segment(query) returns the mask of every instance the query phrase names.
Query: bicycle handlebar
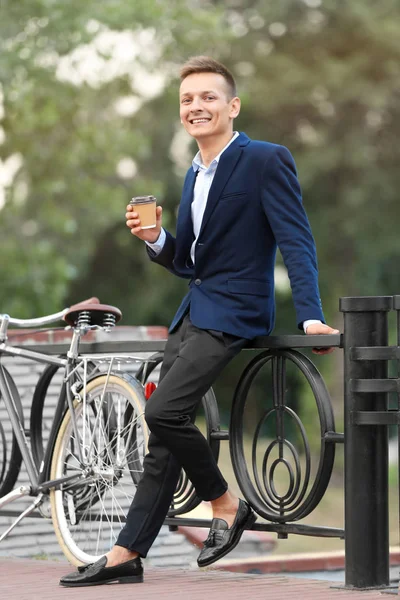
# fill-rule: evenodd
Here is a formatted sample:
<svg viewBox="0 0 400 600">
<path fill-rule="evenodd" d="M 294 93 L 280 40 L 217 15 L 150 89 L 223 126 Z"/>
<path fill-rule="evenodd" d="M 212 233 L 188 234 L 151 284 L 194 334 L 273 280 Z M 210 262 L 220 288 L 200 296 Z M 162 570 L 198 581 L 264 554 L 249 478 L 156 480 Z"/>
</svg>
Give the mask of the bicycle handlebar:
<svg viewBox="0 0 400 600">
<path fill-rule="evenodd" d="M 18 319 L 12 318 L 7 315 L 0 315 L 0 320 L 8 317 L 8 323 L 15 326 L 20 327 L 33 327 L 40 326 L 48 324 L 62 320 L 63 316 L 67 313 L 69 309 L 68 308 L 56 313 L 42 317 L 30 319 Z"/>
</svg>

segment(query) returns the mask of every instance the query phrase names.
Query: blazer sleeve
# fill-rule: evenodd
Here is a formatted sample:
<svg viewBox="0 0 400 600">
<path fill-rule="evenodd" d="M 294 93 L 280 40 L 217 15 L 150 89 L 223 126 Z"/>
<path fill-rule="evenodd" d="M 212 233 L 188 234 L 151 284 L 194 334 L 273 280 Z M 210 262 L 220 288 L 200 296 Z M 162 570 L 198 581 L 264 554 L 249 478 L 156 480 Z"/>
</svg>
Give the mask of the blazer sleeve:
<svg viewBox="0 0 400 600">
<path fill-rule="evenodd" d="M 165 229 L 166 237 L 165 242 L 161 252 L 157 253 L 148 246 L 146 244 L 146 251 L 151 261 L 163 266 L 173 274 L 180 277 L 189 279 L 193 277 L 193 272 L 191 269 L 183 270 L 177 269 L 175 266 L 176 238 Z"/>
<path fill-rule="evenodd" d="M 318 284 L 318 270 L 315 244 L 307 216 L 303 206 L 300 185 L 298 180 L 294 161 L 288 149 L 282 146 L 276 146 L 275 152 L 265 163 L 262 176 L 262 187 L 261 198 L 264 210 L 288 271 L 296 313 L 298 327 L 302 330 L 302 323 L 309 319 L 316 319 L 325 322 L 323 313 Z"/>
</svg>

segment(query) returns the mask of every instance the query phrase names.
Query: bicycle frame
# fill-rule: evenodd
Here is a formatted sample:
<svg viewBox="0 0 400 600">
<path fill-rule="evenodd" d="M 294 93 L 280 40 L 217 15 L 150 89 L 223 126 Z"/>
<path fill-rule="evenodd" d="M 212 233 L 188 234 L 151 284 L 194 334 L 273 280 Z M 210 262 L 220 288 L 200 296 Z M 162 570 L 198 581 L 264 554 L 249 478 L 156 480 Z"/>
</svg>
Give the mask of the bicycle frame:
<svg viewBox="0 0 400 600">
<path fill-rule="evenodd" d="M 10 420 L 14 434 L 18 443 L 31 485 L 30 495 L 36 495 L 52 486 L 49 484 L 55 482 L 45 482 L 48 472 L 47 465 L 53 441 L 56 434 L 58 425 L 65 409 L 66 401 L 66 396 L 65 391 L 67 375 L 69 369 L 73 363 L 73 357 L 64 358 L 54 357 L 41 353 L 14 347 L 4 344 L 0 344 L 0 389 Z M 50 436 L 47 445 L 45 455 L 39 470 L 37 468 L 34 462 L 29 442 L 25 433 L 22 421 L 18 412 L 17 405 L 19 400 L 15 396 L 10 382 L 13 381 L 5 366 L 1 362 L 1 357 L 5 355 L 26 358 L 35 362 L 57 365 L 64 368 L 64 381 L 62 386 L 57 404 L 55 416 L 50 432 Z M 0 499 L 0 507 L 3 503 Z"/>
<path fill-rule="evenodd" d="M 83 358 L 78 355 L 79 342 L 84 331 L 77 328 L 73 334 L 70 347 L 66 358 L 56 357 L 42 353 L 12 346 L 5 343 L 0 343 L 0 392 L 4 400 L 14 434 L 18 444 L 27 472 L 31 485 L 30 489 L 20 493 L 13 491 L 0 498 L 0 507 L 22 495 L 36 496 L 41 493 L 46 492 L 51 488 L 57 487 L 66 482 L 76 479 L 76 475 L 55 480 L 48 480 L 50 468 L 50 458 L 60 422 L 67 407 L 69 408 L 74 422 L 73 398 L 71 394 L 71 390 L 75 382 L 81 382 L 76 373 L 81 360 L 85 361 L 84 368 L 84 379 L 87 379 L 87 361 L 94 357 L 88 355 Z M 2 364 L 1 360 L 4 355 L 25 358 L 33 362 L 64 367 L 64 377 L 57 403 L 53 421 L 43 459 L 39 469 L 34 462 L 30 443 L 25 433 L 23 422 L 19 414 L 17 406 L 20 400 L 13 392 L 14 382 L 6 367 Z M 110 373 L 114 359 L 118 360 L 118 357 L 111 357 L 108 372 Z M 95 355 L 96 360 L 103 358 L 110 360 L 109 356 Z M 130 357 L 136 360 L 143 360 L 136 357 Z"/>
</svg>

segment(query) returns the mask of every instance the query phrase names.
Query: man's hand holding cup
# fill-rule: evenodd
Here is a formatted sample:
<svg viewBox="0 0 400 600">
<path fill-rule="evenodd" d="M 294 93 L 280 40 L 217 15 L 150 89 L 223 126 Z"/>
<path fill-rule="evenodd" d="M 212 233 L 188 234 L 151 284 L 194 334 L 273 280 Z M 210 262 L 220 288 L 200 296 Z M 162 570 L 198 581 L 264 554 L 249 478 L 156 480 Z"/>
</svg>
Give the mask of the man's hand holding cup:
<svg viewBox="0 0 400 600">
<path fill-rule="evenodd" d="M 161 232 L 162 214 L 162 206 L 156 206 L 156 200 L 152 195 L 133 198 L 127 207 L 126 218 L 127 227 L 131 229 L 131 233 L 140 239 L 152 243 L 156 242 Z"/>
</svg>

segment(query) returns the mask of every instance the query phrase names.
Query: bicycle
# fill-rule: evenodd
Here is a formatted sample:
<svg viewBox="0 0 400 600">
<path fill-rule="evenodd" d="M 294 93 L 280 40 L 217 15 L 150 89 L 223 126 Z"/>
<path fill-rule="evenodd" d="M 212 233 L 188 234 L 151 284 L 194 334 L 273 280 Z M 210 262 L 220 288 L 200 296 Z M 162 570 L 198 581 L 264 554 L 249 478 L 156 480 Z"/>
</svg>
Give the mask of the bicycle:
<svg viewBox="0 0 400 600">
<path fill-rule="evenodd" d="M 0 427 L 0 508 L 23 496 L 31 496 L 35 499 L 0 537 L 0 541 L 9 534 L 18 523 L 36 509 L 45 517 L 50 513 L 58 541 L 64 553 L 73 564 L 86 564 L 105 552 L 115 538 L 135 492 L 146 450 L 148 431 L 144 417 L 145 399 L 142 385 L 131 374 L 113 371 L 114 357 L 102 357 L 108 364 L 107 372 L 100 373 L 92 357 L 82 357 L 79 353 L 80 338 L 93 328 L 108 330 L 122 317 L 118 308 L 87 301 L 44 318 L 25 320 L 14 319 L 5 314 L 0 316 L 0 356 L 17 356 L 63 369 L 63 380 L 48 442 L 39 466 L 34 458 L 24 427 L 22 408 L 17 388 L 5 365 L 0 360 L 0 391 L 8 412 L 12 427 L 11 453 L 7 455 L 7 443 L 4 427 Z M 8 326 L 35 327 L 53 323 L 63 318 L 72 329 L 71 345 L 66 357 L 56 357 L 6 344 Z M 24 461 L 31 485 L 13 488 L 17 479 L 22 461 Z"/>
<path fill-rule="evenodd" d="M 144 417 L 146 381 L 162 359 L 162 352 L 148 358 L 107 355 L 85 355 L 80 352 L 80 340 L 91 329 L 110 330 L 121 318 L 120 310 L 92 299 L 43 318 L 22 320 L 0 314 L 0 400 L 4 400 L 12 427 L 12 439 L 8 440 L 3 426 L 0 422 L 0 509 L 7 504 L 24 496 L 32 496 L 34 500 L 0 537 L 1 542 L 22 519 L 37 510 L 44 517 L 51 517 L 58 542 L 63 552 L 71 563 L 77 566 L 95 561 L 112 547 L 124 522 L 140 477 L 149 433 Z M 9 325 L 20 327 L 40 327 L 57 322 L 62 318 L 72 330 L 71 344 L 66 356 L 54 356 L 17 347 L 7 343 L 7 332 Z M 25 432 L 23 412 L 17 386 L 1 360 L 3 356 L 21 357 L 47 365 L 39 379 L 33 395 L 29 432 Z M 201 502 L 183 472 L 168 516 L 186 513 Z M 49 386 L 54 376 L 61 368 L 63 379 L 53 420 L 46 444 L 43 435 L 43 409 Z M 211 432 L 219 428 L 218 411 L 214 393 L 210 389 L 203 399 L 207 435 L 216 458 L 218 458 L 219 440 L 211 440 Z M 26 467 L 31 485 L 14 488 L 23 461 Z M 121 369 L 121 364 L 133 361 L 139 362 L 140 366 L 136 377 Z"/>
</svg>

